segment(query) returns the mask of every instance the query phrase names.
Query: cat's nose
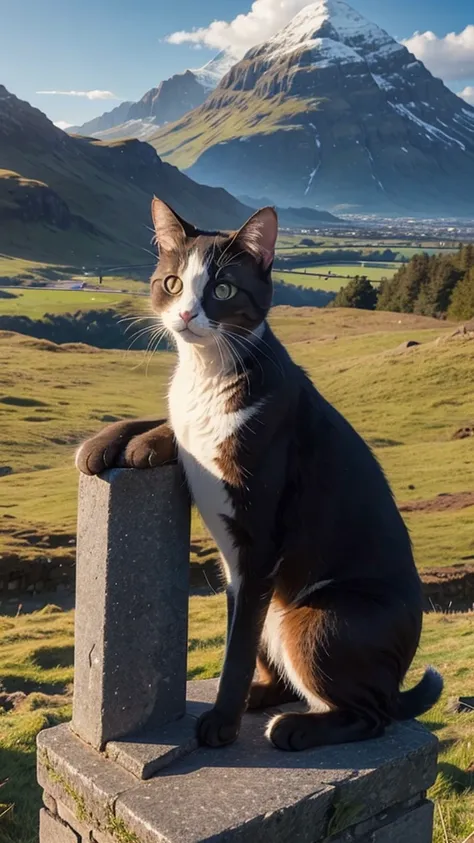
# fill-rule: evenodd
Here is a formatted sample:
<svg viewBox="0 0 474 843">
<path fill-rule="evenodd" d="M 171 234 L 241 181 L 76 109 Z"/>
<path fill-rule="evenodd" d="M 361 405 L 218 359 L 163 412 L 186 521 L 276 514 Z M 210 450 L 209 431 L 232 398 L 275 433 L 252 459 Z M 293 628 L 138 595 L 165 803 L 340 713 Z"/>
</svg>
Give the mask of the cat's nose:
<svg viewBox="0 0 474 843">
<path fill-rule="evenodd" d="M 194 314 L 190 311 L 184 311 L 179 314 L 182 320 L 187 324 L 194 318 Z"/>
</svg>

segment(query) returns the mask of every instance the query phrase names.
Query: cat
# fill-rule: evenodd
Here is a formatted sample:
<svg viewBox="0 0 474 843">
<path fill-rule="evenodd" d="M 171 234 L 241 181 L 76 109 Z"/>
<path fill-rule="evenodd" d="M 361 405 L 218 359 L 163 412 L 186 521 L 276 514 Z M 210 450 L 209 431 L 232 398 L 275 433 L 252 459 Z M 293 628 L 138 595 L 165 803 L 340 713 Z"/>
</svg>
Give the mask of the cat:
<svg viewBox="0 0 474 843">
<path fill-rule="evenodd" d="M 392 721 L 414 718 L 432 708 L 444 687 L 441 676 L 430 667 L 416 688 L 403 692 L 399 690 L 418 647 L 422 623 L 422 593 L 408 534 L 382 470 L 368 446 L 336 409 L 325 400 L 277 339 L 266 321 L 272 298 L 272 271 L 278 228 L 277 213 L 270 207 L 259 210 L 238 232 L 202 232 L 181 218 L 166 203 L 154 198 L 152 212 L 160 257 L 150 285 L 153 311 L 178 348 L 178 362 L 169 392 L 169 420 L 117 422 L 82 445 L 76 465 L 90 475 L 115 465 L 145 468 L 179 459 L 195 503 L 219 549 L 227 586 L 228 620 L 226 653 L 215 706 L 201 717 L 197 727 L 200 744 L 216 747 L 236 740 L 244 711 L 304 700 L 308 710 L 277 714 L 270 720 L 266 735 L 281 750 L 295 750 L 378 737 Z"/>
</svg>

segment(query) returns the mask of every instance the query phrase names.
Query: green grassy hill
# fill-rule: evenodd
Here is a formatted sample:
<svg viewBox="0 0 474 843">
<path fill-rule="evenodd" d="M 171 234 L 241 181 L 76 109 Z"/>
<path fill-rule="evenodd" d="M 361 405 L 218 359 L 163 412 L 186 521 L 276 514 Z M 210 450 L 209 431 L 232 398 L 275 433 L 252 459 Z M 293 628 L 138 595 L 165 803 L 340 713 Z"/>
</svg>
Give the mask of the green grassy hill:
<svg viewBox="0 0 474 843">
<path fill-rule="evenodd" d="M 474 555 L 473 506 L 438 508 L 439 495 L 474 490 L 472 439 L 453 441 L 454 432 L 474 417 L 472 382 L 473 339 L 452 336 L 455 325 L 412 315 L 352 310 L 275 308 L 271 319 L 274 329 L 319 387 L 365 436 L 381 460 L 400 503 L 424 502 L 418 511 L 406 513 L 420 568 L 457 564 Z M 4 560 L 14 555 L 27 563 L 38 555 L 37 538 L 71 536 L 75 530 L 77 482 L 72 456 L 77 442 L 115 417 L 146 415 L 165 410 L 167 384 L 175 356 L 162 351 L 151 358 L 142 353 L 97 350 L 85 345 L 59 345 L 14 334 L 0 333 L 0 369 L 3 375 L 0 396 L 0 467 L 10 466 L 12 473 L 0 478 L 0 555 Z M 0 837 L 1 843 L 36 843 L 40 792 L 35 781 L 35 736 L 39 730 L 70 717 L 72 672 L 73 612 L 51 607 L 16 617 L 17 605 L 1 604 L 0 613 L 0 677 L 5 693 L 20 692 L 15 708 L 0 715 L 0 786 Z M 474 653 L 474 615 L 427 615 L 423 643 L 409 681 L 416 681 L 428 661 L 443 671 L 448 688 L 441 702 L 423 720 L 442 740 L 440 774 L 431 795 L 437 802 L 435 843 L 462 843 L 471 831 L 474 812 L 474 778 L 467 770 L 474 760 L 472 745 L 473 715 L 446 714 L 447 698 L 473 692 L 469 684 Z M 224 648 L 225 609 L 223 596 L 191 597 L 189 677 L 202 678 L 218 675 Z M 194 547 L 205 539 L 202 526 L 196 517 L 193 522 Z M 36 309 L 35 291 L 24 290 L 23 305 Z M 66 293 L 60 292 L 50 306 L 62 309 Z M 65 553 L 60 543 L 47 551 L 52 556 Z M 422 345 L 407 349 L 400 346 L 410 339 Z M 194 565 L 204 557 L 193 554 Z"/>
<path fill-rule="evenodd" d="M 136 140 L 106 143 L 81 137 L 71 137 L 56 127 L 38 110 L 17 98 L 0 84 L 0 254 L 43 262 L 63 263 L 77 265 L 84 261 L 95 263 L 138 263 L 150 245 L 150 204 L 154 194 L 171 203 L 180 214 L 203 227 L 234 227 L 243 223 L 248 215 L 248 209 L 225 191 L 196 183 L 168 164 L 164 164 L 149 145 Z"/>
<path fill-rule="evenodd" d="M 474 418 L 474 395 L 472 391 L 472 340 L 456 339 L 437 340 L 453 331 L 453 325 L 410 315 L 358 311 L 275 308 L 271 321 L 297 362 L 303 365 L 321 390 L 370 442 L 385 468 L 399 502 L 431 499 L 442 493 L 458 493 L 474 488 L 474 468 L 471 440 L 453 441 L 454 432 Z M 73 466 L 74 446 L 110 419 L 165 412 L 167 383 L 174 356 L 166 351 L 148 357 L 143 353 L 98 350 L 87 346 L 60 346 L 20 335 L 0 334 L 0 367 L 2 371 L 2 389 L 0 393 L 0 418 L 6 433 L 0 451 L 0 466 L 9 466 L 13 473 L 0 479 L 4 500 L 0 512 L 4 516 L 0 538 L 0 550 L 24 556 L 36 552 L 19 535 L 26 529 L 48 534 L 74 531 L 77 478 Z M 474 552 L 471 529 L 473 509 L 456 509 L 439 512 L 407 514 L 420 567 L 453 565 Z M 417 340 L 422 346 L 406 350 L 396 350 L 406 340 Z M 196 537 L 203 536 L 196 523 Z"/>
</svg>

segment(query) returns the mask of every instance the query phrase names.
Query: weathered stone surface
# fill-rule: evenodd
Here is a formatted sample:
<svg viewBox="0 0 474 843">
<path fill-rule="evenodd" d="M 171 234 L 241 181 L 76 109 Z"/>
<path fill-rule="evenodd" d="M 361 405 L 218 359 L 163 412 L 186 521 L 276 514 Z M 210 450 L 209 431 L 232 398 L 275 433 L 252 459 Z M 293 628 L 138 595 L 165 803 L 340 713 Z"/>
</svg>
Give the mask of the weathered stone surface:
<svg viewBox="0 0 474 843">
<path fill-rule="evenodd" d="M 80 837 L 70 828 L 43 808 L 40 812 L 40 839 L 41 843 L 81 843 Z"/>
<path fill-rule="evenodd" d="M 117 843 L 117 838 L 112 836 L 110 834 L 94 829 L 91 833 L 90 839 L 90 843 Z"/>
<path fill-rule="evenodd" d="M 57 803 L 55 799 L 48 793 L 44 790 L 42 798 L 45 808 L 47 808 L 50 814 L 55 815 L 57 814 Z"/>
<path fill-rule="evenodd" d="M 240 739 L 232 746 L 217 750 L 201 748 L 175 761 L 147 782 L 141 782 L 110 759 L 80 741 L 65 724 L 44 732 L 39 737 L 39 779 L 42 786 L 83 824 L 93 829 L 98 843 L 108 843 L 116 827 L 141 843 L 202 843 L 206 841 L 249 843 L 268 841 L 272 843 L 316 843 L 339 834 L 341 843 L 425 843 L 425 837 L 410 837 L 411 827 L 404 831 L 405 839 L 394 836 L 404 815 L 411 812 L 425 835 L 427 808 L 415 816 L 424 792 L 433 783 L 436 773 L 437 741 L 416 722 L 394 726 L 379 740 L 292 754 L 279 752 L 263 737 L 267 713 L 245 715 Z M 210 681 L 188 683 L 188 706 L 194 718 L 213 701 L 218 683 Z M 373 837 L 380 827 L 390 826 L 391 837 Z"/>
<path fill-rule="evenodd" d="M 217 750 L 204 748 L 182 759 L 152 780 L 120 795 L 116 804 L 116 814 L 143 843 L 197 843 L 212 840 L 252 843 L 256 840 L 275 840 L 313 843 L 324 838 L 332 810 L 339 810 L 338 831 L 376 814 L 423 791 L 433 783 L 436 773 L 437 741 L 417 724 L 395 725 L 381 739 L 364 743 L 314 750 L 299 754 L 277 752 L 263 736 L 266 718 L 262 713 L 245 715 L 239 741 L 232 746 Z M 215 683 L 196 682 L 189 685 L 189 697 L 209 701 L 215 691 Z"/>
<path fill-rule="evenodd" d="M 41 732 L 38 736 L 37 770 L 38 782 L 54 798 L 72 811 L 79 821 L 106 828 L 110 820 L 115 800 L 119 794 L 131 789 L 137 785 L 136 778 L 77 738 L 67 723 Z"/>
<path fill-rule="evenodd" d="M 73 728 L 81 738 L 97 748 L 102 748 L 105 743 L 138 730 L 146 724 L 158 726 L 184 714 L 185 696 L 189 560 L 189 505 L 179 468 L 172 466 L 149 471 L 113 470 L 99 477 L 81 477 L 78 533 L 75 678 Z"/>
<path fill-rule="evenodd" d="M 367 843 L 402 843 L 432 843 L 433 829 L 433 804 L 428 802 L 400 817 L 392 823 L 373 832 Z"/>
<path fill-rule="evenodd" d="M 140 779 L 146 780 L 159 771 L 198 748 L 196 733 L 196 717 L 187 715 L 179 720 L 145 733 L 132 739 L 122 739 L 118 741 L 109 742 L 106 747 L 106 755 Z"/>
<path fill-rule="evenodd" d="M 218 680 L 188 682 L 186 717 L 152 730 L 147 729 L 135 736 L 107 743 L 105 750 L 106 755 L 139 778 L 145 780 L 164 768 L 198 748 L 196 733 L 196 721 L 203 712 L 211 707 L 216 697 Z M 303 705 L 294 704 L 290 706 L 282 706 L 279 710 L 304 708 Z"/>
<path fill-rule="evenodd" d="M 77 813 L 71 810 L 59 800 L 57 803 L 57 813 L 59 818 L 75 831 L 83 843 L 88 843 L 91 831 L 91 826 L 86 822 L 81 821 L 77 816 Z"/>
<path fill-rule="evenodd" d="M 331 843 L 386 843 L 422 843 L 431 842 L 432 836 L 433 814 L 433 804 L 425 799 L 421 794 L 406 802 L 400 803 L 372 817 L 361 823 L 357 823 L 348 828 L 340 834 L 334 835 L 338 820 L 337 811 L 333 817 L 333 821 L 329 827 Z"/>
</svg>

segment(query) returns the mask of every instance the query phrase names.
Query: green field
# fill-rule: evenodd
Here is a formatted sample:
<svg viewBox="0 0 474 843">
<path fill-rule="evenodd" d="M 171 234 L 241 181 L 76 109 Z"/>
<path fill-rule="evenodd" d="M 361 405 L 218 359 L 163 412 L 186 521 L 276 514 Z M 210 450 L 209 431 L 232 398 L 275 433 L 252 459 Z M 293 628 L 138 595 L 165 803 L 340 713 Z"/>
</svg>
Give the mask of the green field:
<svg viewBox="0 0 474 843">
<path fill-rule="evenodd" d="M 335 239 L 325 239 L 323 245 L 313 246 L 300 245 L 298 241 L 302 235 L 297 235 L 291 240 L 287 238 L 278 241 L 277 253 L 283 257 L 296 256 L 301 257 L 302 254 L 319 255 L 327 251 L 346 250 L 361 251 L 365 256 L 376 251 L 382 251 L 390 248 L 397 256 L 398 262 L 403 258 L 410 259 L 415 254 L 426 253 L 430 255 L 456 251 L 456 247 L 446 248 L 431 246 L 402 246 L 391 244 L 388 240 L 380 243 L 357 244 L 349 240 L 340 243 Z M 321 242 L 316 234 L 315 241 Z"/>
<path fill-rule="evenodd" d="M 276 270 L 273 274 L 275 279 L 284 281 L 284 283 L 336 292 L 348 283 L 350 279 L 357 275 L 366 277 L 374 283 L 380 282 L 383 278 L 392 278 L 401 264 L 394 263 L 385 267 L 373 267 L 369 264 L 335 265 L 316 265 L 306 268 L 306 274 L 303 270 L 287 271 Z"/>
<path fill-rule="evenodd" d="M 54 272 L 60 268 L 48 264 L 35 261 L 31 261 L 18 258 L 14 258 L 4 254 L 0 253 L 0 283 L 3 278 L 15 278 L 19 276 L 30 276 L 31 280 L 40 280 L 44 278 L 44 273 Z"/>
<path fill-rule="evenodd" d="M 473 341 L 466 337 L 451 337 L 455 324 L 404 314 L 334 309 L 284 308 L 275 308 L 271 322 L 296 361 L 304 366 L 324 394 L 342 410 L 375 450 L 392 484 L 398 502 L 434 501 L 442 494 L 474 490 L 474 459 L 471 439 L 453 441 L 454 431 L 474 419 L 474 393 L 472 389 Z M 174 355 L 163 351 L 149 358 L 144 353 L 98 350 L 85 345 L 56 346 L 48 341 L 0 332 L 0 466 L 11 466 L 13 473 L 0 478 L 0 556 L 16 555 L 27 564 L 39 552 L 23 535 L 52 536 L 75 531 L 77 479 L 72 456 L 78 442 L 112 418 L 163 413 Z M 34 740 L 38 730 L 70 717 L 72 669 L 73 613 L 51 610 L 14 617 L 18 606 L 3 604 L 0 617 L 0 679 L 8 692 L 22 691 L 27 694 L 14 711 L 0 715 L 0 780 L 9 779 L 0 792 L 0 843 L 36 843 L 39 794 L 34 775 Z M 445 697 L 423 721 L 442 739 L 440 775 L 431 795 L 437 800 L 435 843 L 462 843 L 474 827 L 474 776 L 465 771 L 474 760 L 472 741 L 474 715 L 447 715 L 447 697 L 469 693 L 474 655 L 474 614 L 426 616 L 423 644 L 410 680 L 415 681 L 427 661 L 443 671 L 447 685 Z M 457 565 L 474 554 L 473 507 L 414 512 L 406 515 L 420 569 Z M 224 600 L 219 596 L 191 597 L 189 675 L 195 679 L 218 675 L 224 644 Z M 24 290 L 30 314 L 37 294 L 50 296 L 49 310 L 63 307 L 71 292 Z M 207 542 L 200 520 L 193 517 L 192 539 Z M 407 350 L 400 347 L 407 340 L 417 340 L 422 345 Z M 65 552 L 60 546 L 47 551 L 52 556 Z M 18 300 L 0 300 L 0 306 Z M 194 565 L 203 558 L 192 555 Z"/>
<path fill-rule="evenodd" d="M 112 308 L 129 301 L 129 296 L 121 294 L 96 292 L 95 290 L 82 290 L 78 291 L 68 290 L 24 288 L 2 288 L 16 298 L 2 298 L 0 289 L 0 315 L 26 316 L 32 319 L 40 319 L 47 313 L 53 314 L 74 313 L 80 310 L 94 310 Z"/>
<path fill-rule="evenodd" d="M 358 311 L 276 308 L 272 320 L 278 334 L 284 339 L 295 360 L 303 365 L 324 393 L 342 411 L 375 448 L 401 503 L 414 498 L 429 499 L 443 492 L 460 492 L 474 488 L 474 465 L 471 440 L 451 441 L 455 431 L 474 417 L 474 394 L 472 390 L 472 341 L 455 339 L 437 344 L 437 337 L 453 330 L 448 324 L 409 315 Z M 0 536 L 0 551 L 30 555 L 34 550 L 17 537 L 21 527 L 49 534 L 74 529 L 76 476 L 73 466 L 74 445 L 104 424 L 107 419 L 164 412 L 168 379 L 174 355 L 163 351 L 150 358 L 143 353 L 98 350 L 87 346 L 56 346 L 46 341 L 20 336 L 0 336 L 0 367 L 2 374 L 0 417 L 3 432 L 0 449 L 0 464 L 12 467 L 13 473 L 0 479 L 3 500 L 0 513 L 12 516 Z M 469 527 L 472 509 L 439 514 L 409 514 L 419 567 L 452 565 L 473 553 L 474 543 Z M 411 338 L 422 343 L 421 347 L 397 353 L 397 345 Z"/>
</svg>

